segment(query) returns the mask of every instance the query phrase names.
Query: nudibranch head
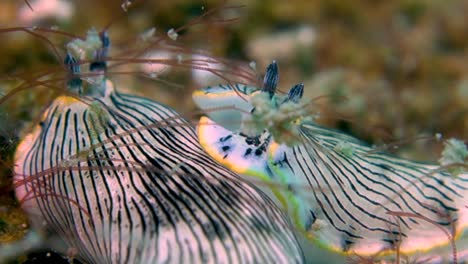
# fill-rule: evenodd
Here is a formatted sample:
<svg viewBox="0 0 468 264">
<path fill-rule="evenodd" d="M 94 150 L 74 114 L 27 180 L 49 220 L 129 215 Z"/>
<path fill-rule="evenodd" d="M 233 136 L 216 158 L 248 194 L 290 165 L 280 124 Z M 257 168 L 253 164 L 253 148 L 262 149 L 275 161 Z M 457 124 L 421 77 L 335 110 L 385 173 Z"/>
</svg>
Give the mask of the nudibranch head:
<svg viewBox="0 0 468 264">
<path fill-rule="evenodd" d="M 390 260 L 397 255 L 410 255 L 416 258 L 429 259 L 431 263 L 468 259 L 468 174 L 463 172 L 454 177 L 450 173 L 434 164 L 418 163 L 373 150 L 369 145 L 341 132 L 319 126 L 313 122 L 309 111 L 303 111 L 308 107 L 300 104 L 304 86 L 299 84 L 293 87 L 286 96 L 276 93 L 277 75 L 277 64 L 268 67 L 264 87 L 238 97 L 248 102 L 249 114 L 239 114 L 242 118 L 241 125 L 234 129 L 224 126 L 229 121 L 209 111 L 200 121 L 198 128 L 199 141 L 206 152 L 217 161 L 235 172 L 254 177 L 264 182 L 256 185 L 270 188 L 285 207 L 297 229 L 302 231 L 305 236 L 327 249 L 348 255 L 375 256 Z M 465 161 L 467 147 L 458 143 L 458 148 L 448 151 L 443 156 Z M 223 108 L 240 99 L 224 97 L 218 92 L 217 106 Z M 204 111 L 211 105 L 210 97 L 201 98 L 200 93 L 195 101 Z M 284 138 L 287 130 L 299 140 L 291 142 Z M 235 96 L 230 89 L 224 93 Z M 457 142 L 447 142 L 452 145 Z"/>
<path fill-rule="evenodd" d="M 304 84 L 297 84 L 292 87 L 286 95 L 276 93 L 277 86 L 279 79 L 278 65 L 274 61 L 267 68 L 263 83 L 262 89 L 257 89 L 239 84 L 231 85 L 221 85 L 214 87 L 210 87 L 199 90 L 193 93 L 193 98 L 195 102 L 201 109 L 205 111 L 210 118 L 223 127 L 233 131 L 238 130 L 249 137 L 256 137 L 268 130 L 276 142 L 285 144 L 291 146 L 300 142 L 300 138 L 298 128 L 302 122 L 313 119 L 310 113 L 310 104 L 301 100 L 304 90 Z"/>
</svg>

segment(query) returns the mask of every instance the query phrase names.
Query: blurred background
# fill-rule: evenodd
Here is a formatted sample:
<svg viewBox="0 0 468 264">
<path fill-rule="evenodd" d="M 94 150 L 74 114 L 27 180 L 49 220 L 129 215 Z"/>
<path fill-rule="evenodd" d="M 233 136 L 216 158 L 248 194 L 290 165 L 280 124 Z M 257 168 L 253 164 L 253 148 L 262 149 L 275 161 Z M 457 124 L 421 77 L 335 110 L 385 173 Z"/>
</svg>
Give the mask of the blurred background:
<svg viewBox="0 0 468 264">
<path fill-rule="evenodd" d="M 0 99 L 26 81 L 33 87 L 20 92 L 0 105 L 0 244 L 16 241 L 24 236 L 28 229 L 28 222 L 14 198 L 11 179 L 14 149 L 26 130 L 49 102 L 59 94 L 59 90 L 38 86 L 33 80 L 39 74 L 63 70 L 50 45 L 40 38 L 21 30 L 5 30 L 14 27 L 24 27 L 53 43 L 60 54 L 64 55 L 64 46 L 71 38 L 60 35 L 34 31 L 35 27 L 48 28 L 82 36 L 93 26 L 99 31 L 107 27 L 112 43 L 111 57 L 138 51 L 148 58 L 179 59 L 170 47 L 182 48 L 183 59 L 219 57 L 224 62 L 207 66 L 216 69 L 240 67 L 250 72 L 249 78 L 234 74 L 231 79 L 255 84 L 255 79 L 261 79 L 265 67 L 274 59 L 278 62 L 280 70 L 280 89 L 286 91 L 296 83 L 304 82 L 306 97 L 313 99 L 319 115 L 318 122 L 329 127 L 337 128 L 399 155 L 418 160 L 436 162 L 440 155 L 442 142 L 435 140 L 435 134 L 440 132 L 443 138 L 455 137 L 466 140 L 468 129 L 468 15 L 468 0 L 397 0 L 393 1 L 373 0 L 348 1 L 334 0 L 229 0 L 221 7 L 222 1 L 173 0 L 169 1 L 132 1 L 128 6 L 120 0 L 78 1 L 56 0 L 2 0 L 0 6 Z M 142 62 L 126 65 L 117 72 L 109 76 L 116 84 L 118 90 L 142 95 L 168 104 L 195 122 L 198 118 L 191 97 L 191 90 L 226 81 L 205 71 Z M 166 31 L 185 26 L 176 40 L 169 39 L 164 44 L 144 51 L 144 46 L 155 27 L 154 38 L 167 37 Z M 189 26 L 191 22 L 218 6 L 216 11 L 197 25 Z M 20 263 L 28 258 L 24 256 L 15 260 Z"/>
</svg>

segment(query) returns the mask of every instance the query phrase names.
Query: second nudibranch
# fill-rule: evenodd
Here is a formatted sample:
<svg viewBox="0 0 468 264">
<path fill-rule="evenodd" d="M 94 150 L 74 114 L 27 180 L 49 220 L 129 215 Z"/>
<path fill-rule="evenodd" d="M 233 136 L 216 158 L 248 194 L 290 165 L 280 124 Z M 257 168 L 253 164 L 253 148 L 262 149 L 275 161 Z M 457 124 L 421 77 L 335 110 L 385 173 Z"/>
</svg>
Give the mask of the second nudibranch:
<svg viewBox="0 0 468 264">
<path fill-rule="evenodd" d="M 304 85 L 297 84 L 285 95 L 278 94 L 276 90 L 278 79 L 278 67 L 274 61 L 267 69 L 262 89 L 239 84 L 210 87 L 197 91 L 193 94 L 194 102 L 211 117 L 202 117 L 197 128 L 200 144 L 210 156 L 233 171 L 244 175 L 256 177 L 258 186 L 268 187 L 287 211 L 298 229 L 311 240 L 330 250 L 350 255 L 394 257 L 399 254 L 427 260 L 431 263 L 468 259 L 468 175 L 466 171 L 454 176 L 436 165 L 420 163 L 377 152 L 365 143 L 338 131 L 322 127 L 313 122 L 307 102 L 302 99 Z M 220 111 L 208 111 L 217 108 L 224 109 Z"/>
<path fill-rule="evenodd" d="M 17 198 L 30 217 L 32 226 L 44 225 L 65 242 L 59 250 L 74 249 L 79 260 L 89 263 L 303 263 L 303 256 L 290 222 L 273 201 L 251 184 L 245 182 L 237 175 L 212 160 L 200 147 L 194 128 L 172 109 L 157 102 L 134 95 L 118 93 L 111 82 L 103 75 L 106 66 L 102 56 L 106 51 L 108 43 L 106 35 L 101 35 L 103 48 L 88 53 L 83 47 L 89 46 L 87 41 L 78 41 L 66 58 L 65 62 L 71 72 L 71 78 L 68 84 L 67 94 L 57 98 L 42 115 L 41 122 L 21 141 L 15 156 L 16 165 L 14 178 Z M 81 78 L 79 68 L 80 54 L 90 54 L 97 59 L 91 65 L 91 77 Z M 96 41 L 95 33 L 91 32 L 90 42 Z"/>
</svg>

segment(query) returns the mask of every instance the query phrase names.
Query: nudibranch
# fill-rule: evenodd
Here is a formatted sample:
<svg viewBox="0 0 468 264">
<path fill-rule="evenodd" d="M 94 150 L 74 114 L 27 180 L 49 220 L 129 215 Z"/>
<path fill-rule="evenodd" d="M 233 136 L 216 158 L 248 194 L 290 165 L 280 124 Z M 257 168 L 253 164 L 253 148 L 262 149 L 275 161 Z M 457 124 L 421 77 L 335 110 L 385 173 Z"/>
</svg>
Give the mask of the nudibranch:
<svg viewBox="0 0 468 264">
<path fill-rule="evenodd" d="M 262 89 L 239 84 L 221 85 L 198 90 L 192 94 L 195 102 L 203 111 L 215 107 L 225 112 L 206 111 L 207 115 L 201 118 L 197 130 L 200 144 L 209 155 L 231 170 L 255 181 L 257 185 L 271 189 L 290 216 L 296 227 L 308 238 L 324 248 L 347 255 L 392 257 L 402 255 L 425 259 L 432 263 L 468 259 L 468 174 L 466 170 L 455 176 L 436 165 L 415 162 L 377 151 L 365 143 L 341 132 L 323 127 L 315 123 L 308 104 L 302 98 L 304 86 L 300 84 L 294 86 L 288 94 L 282 95 L 276 91 L 278 80 L 278 67 L 274 61 L 267 69 Z"/>
<path fill-rule="evenodd" d="M 242 180 L 240 176 L 223 167 L 208 156 L 199 145 L 195 129 L 174 110 L 157 102 L 141 97 L 117 92 L 112 82 L 105 77 L 106 64 L 105 59 L 109 43 L 107 35 L 90 32 L 86 41 L 77 41 L 69 45 L 65 63 L 71 71 L 67 94 L 56 98 L 43 114 L 40 123 L 21 142 L 16 153 L 15 181 L 17 197 L 30 217 L 33 227 L 42 224 L 64 241 L 64 250 L 73 248 L 77 258 L 89 263 L 303 263 L 303 255 L 290 220 L 270 198 L 253 185 Z M 80 75 L 80 61 L 90 56 L 94 59 L 86 78 Z"/>
</svg>

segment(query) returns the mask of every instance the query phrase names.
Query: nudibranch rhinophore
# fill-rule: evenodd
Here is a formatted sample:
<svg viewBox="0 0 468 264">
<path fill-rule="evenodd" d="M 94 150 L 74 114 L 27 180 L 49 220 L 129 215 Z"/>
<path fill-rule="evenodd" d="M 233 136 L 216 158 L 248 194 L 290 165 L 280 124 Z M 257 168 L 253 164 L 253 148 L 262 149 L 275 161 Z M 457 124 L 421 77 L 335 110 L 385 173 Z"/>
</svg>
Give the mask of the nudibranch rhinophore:
<svg viewBox="0 0 468 264">
<path fill-rule="evenodd" d="M 255 187 L 210 158 L 199 145 L 195 129 L 177 113 L 169 107 L 148 99 L 115 91 L 112 82 L 105 78 L 105 56 L 108 46 L 107 36 L 101 33 L 101 48 L 86 50 L 96 39 L 95 33 L 87 39 L 70 45 L 65 63 L 71 71 L 71 79 L 68 83 L 68 94 L 58 97 L 43 114 L 40 123 L 21 142 L 16 153 L 15 181 L 17 197 L 30 217 L 33 226 L 44 225 L 64 241 L 64 250 L 73 248 L 77 258 L 89 263 L 303 263 L 303 255 L 290 220 L 270 198 Z M 94 59 L 87 78 L 81 78 L 79 63 L 88 52 Z"/>
<path fill-rule="evenodd" d="M 197 128 L 200 143 L 208 154 L 234 172 L 259 178 L 276 196 L 288 212 L 297 228 L 311 240 L 330 250 L 348 255 L 394 257 L 398 254 L 421 258 L 433 263 L 468 259 L 468 174 L 466 170 L 458 175 L 453 175 L 438 166 L 411 161 L 373 150 L 369 145 L 338 131 L 322 127 L 314 123 L 307 103 L 302 100 L 303 84 L 295 85 L 285 96 L 275 93 L 278 80 L 278 68 L 274 61 L 267 69 L 264 81 L 264 86 L 260 89 L 239 84 L 210 87 L 194 92 L 193 97 L 196 104 L 203 110 L 234 106 L 230 109 L 223 108 L 224 114 L 206 110 L 208 117 L 202 117 Z"/>
</svg>

